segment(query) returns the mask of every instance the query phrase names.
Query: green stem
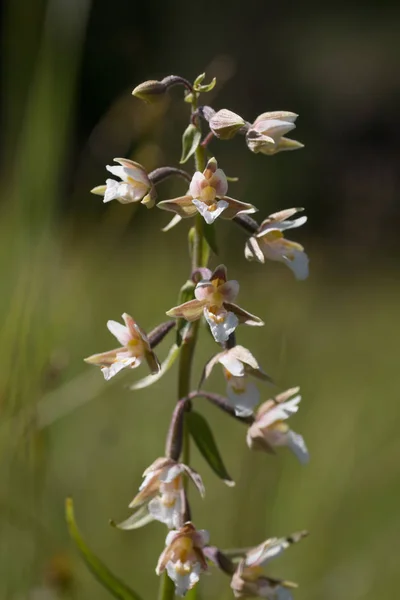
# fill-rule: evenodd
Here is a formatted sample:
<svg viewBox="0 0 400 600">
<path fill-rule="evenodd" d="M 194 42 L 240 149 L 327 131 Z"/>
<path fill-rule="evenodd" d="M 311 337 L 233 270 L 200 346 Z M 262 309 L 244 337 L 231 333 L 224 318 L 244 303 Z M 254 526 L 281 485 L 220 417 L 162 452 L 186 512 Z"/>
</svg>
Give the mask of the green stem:
<svg viewBox="0 0 400 600">
<path fill-rule="evenodd" d="M 190 393 L 191 385 L 191 376 L 193 361 L 198 335 L 200 320 L 193 322 L 191 328 L 183 343 L 179 358 L 178 373 L 178 399 L 185 397 Z M 203 219 L 201 215 L 197 213 L 195 223 L 195 232 L 192 263 L 192 269 L 208 266 L 202 263 L 203 259 L 203 246 L 204 242 Z M 173 600 L 174 596 L 174 584 L 168 576 L 165 571 L 161 579 L 158 600 Z M 190 438 L 187 420 L 184 418 L 183 433 L 182 460 L 184 464 L 189 465 L 190 461 Z M 205 149 L 199 145 L 195 153 L 195 169 L 202 172 L 205 168 Z M 197 99 L 196 94 L 193 94 L 192 113 L 197 109 Z M 184 484 L 186 495 L 187 493 L 187 478 L 185 478 Z M 196 125 L 200 128 L 199 120 Z"/>
</svg>

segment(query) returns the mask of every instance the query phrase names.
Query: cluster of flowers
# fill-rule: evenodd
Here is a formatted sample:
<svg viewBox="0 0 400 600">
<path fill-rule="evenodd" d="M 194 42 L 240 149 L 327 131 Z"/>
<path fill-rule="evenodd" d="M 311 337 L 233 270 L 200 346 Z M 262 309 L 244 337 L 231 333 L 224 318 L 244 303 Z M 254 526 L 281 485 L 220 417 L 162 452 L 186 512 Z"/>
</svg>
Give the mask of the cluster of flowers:
<svg viewBox="0 0 400 600">
<path fill-rule="evenodd" d="M 235 331 L 239 324 L 263 326 L 262 320 L 234 303 L 239 291 L 239 282 L 228 279 L 226 266 L 220 265 L 212 271 L 205 267 L 196 269 L 192 274 L 193 293 L 190 299 L 168 310 L 166 314 L 175 320 L 161 326 L 148 336 L 129 314 L 122 314 L 124 324 L 108 320 L 107 327 L 122 346 L 116 349 L 88 357 L 86 362 L 100 366 L 106 381 L 123 369 L 133 369 L 146 361 L 152 375 L 159 376 L 161 366 L 153 349 L 175 324 L 183 321 L 189 324 L 204 317 L 214 339 L 220 346 L 220 350 L 205 366 L 199 388 L 217 364 L 221 365 L 226 382 L 226 399 L 198 390 L 181 400 L 171 422 L 165 456 L 159 458 L 145 470 L 139 491 L 129 506 L 136 512 L 119 526 L 124 529 L 131 529 L 155 519 L 170 529 L 156 569 L 157 575 L 166 570 L 175 584 L 176 592 L 181 597 L 198 582 L 201 573 L 207 570 L 210 561 L 231 576 L 231 587 L 236 597 L 259 596 L 279 600 L 291 599 L 290 589 L 296 584 L 264 576 L 261 567 L 304 536 L 305 531 L 282 539 L 272 538 L 233 557 L 210 545 L 208 532 L 195 528 L 192 522 L 184 482 L 185 477 L 189 478 L 203 497 L 205 492 L 201 476 L 189 466 L 181 462 L 183 407 L 198 395 L 203 395 L 247 425 L 247 443 L 249 448 L 274 453 L 277 446 L 288 446 L 302 463 L 308 462 L 308 453 L 303 437 L 290 429 L 287 420 L 298 411 L 300 401 L 299 388 L 291 388 L 260 404 L 260 392 L 254 380 L 271 381 L 251 352 L 236 342 Z M 214 157 L 209 159 L 203 172 L 197 171 L 191 176 L 169 166 L 148 174 L 143 166 L 130 160 L 117 158 L 118 166 L 106 166 L 119 181 L 107 178 L 106 185 L 96 187 L 91 192 L 104 196 L 104 203 L 115 199 L 121 203 L 141 202 L 148 208 L 155 206 L 176 214 L 165 230 L 170 229 L 182 219 L 200 214 L 209 226 L 218 218 L 233 219 L 251 234 L 245 245 L 246 258 L 264 263 L 268 259 L 286 263 L 299 280 L 308 276 L 308 259 L 301 245 L 285 239 L 283 231 L 301 226 L 307 217 L 290 218 L 303 209 L 293 208 L 272 214 L 259 225 L 249 215 L 257 211 L 256 207 L 227 196 L 229 182 Z M 269 155 L 302 147 L 300 143 L 283 136 L 294 128 L 297 115 L 287 112 L 263 113 L 251 125 L 227 109 L 216 112 L 209 107 L 204 107 L 193 116 L 208 121 L 211 135 L 223 139 L 229 139 L 236 133 L 244 133 L 249 150 Z M 156 183 L 175 173 L 190 181 L 187 193 L 181 197 L 157 202 Z M 161 93 L 162 82 L 147 82 L 153 86 L 142 84 L 137 95 L 141 97 Z"/>
</svg>

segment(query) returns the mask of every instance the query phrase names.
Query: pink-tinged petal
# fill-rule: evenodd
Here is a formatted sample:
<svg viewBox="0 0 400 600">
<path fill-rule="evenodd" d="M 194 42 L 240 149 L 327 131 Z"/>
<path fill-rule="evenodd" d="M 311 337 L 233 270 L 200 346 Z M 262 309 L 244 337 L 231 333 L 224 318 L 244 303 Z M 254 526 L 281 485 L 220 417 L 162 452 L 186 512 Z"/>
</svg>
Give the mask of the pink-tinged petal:
<svg viewBox="0 0 400 600">
<path fill-rule="evenodd" d="M 161 231 L 166 232 L 170 230 L 178 224 L 182 219 L 181 215 L 175 214 L 173 218 L 171 220 Z"/>
<path fill-rule="evenodd" d="M 254 409 L 257 405 L 259 403 L 260 395 L 258 388 L 253 382 L 249 381 L 243 382 L 245 384 L 242 392 L 240 394 L 234 386 L 235 381 L 233 381 L 233 386 L 229 380 L 228 382 L 227 389 L 227 396 L 235 410 L 235 414 L 240 417 L 246 417 L 251 415 L 254 413 Z M 243 379 L 247 379 L 246 375 Z"/>
<path fill-rule="evenodd" d="M 205 307 L 204 312 L 204 316 L 210 327 L 211 332 L 215 340 L 219 343 L 226 342 L 231 334 L 236 328 L 239 322 L 237 317 L 231 312 L 227 312 L 223 309 L 216 314 L 216 313 L 209 311 Z"/>
<path fill-rule="evenodd" d="M 207 224 L 211 224 L 228 208 L 228 204 L 225 200 L 221 200 L 210 206 L 207 204 L 199 200 L 193 199 L 192 202 Z M 210 209 L 212 205 L 213 210 Z"/>
<path fill-rule="evenodd" d="M 239 323 L 248 325 L 253 326 L 263 326 L 264 322 L 258 317 L 246 311 L 240 307 L 235 304 L 227 302 L 224 302 L 224 307 L 236 315 L 239 321 Z"/>
<path fill-rule="evenodd" d="M 114 158 L 114 161 L 120 164 L 124 170 L 124 175 L 142 184 L 148 188 L 152 185 L 149 179 L 146 171 L 143 166 L 136 162 L 123 158 Z"/>
<path fill-rule="evenodd" d="M 216 267 L 212 273 L 210 278 L 212 281 L 219 280 L 226 282 L 227 280 L 227 269 L 225 265 L 221 264 Z"/>
<path fill-rule="evenodd" d="M 228 203 L 228 207 L 224 211 L 221 218 L 230 220 L 234 218 L 237 214 L 252 214 L 258 211 L 258 210 L 254 205 L 242 202 L 226 196 L 222 199 Z"/>
<path fill-rule="evenodd" d="M 122 317 L 122 318 L 129 333 L 129 339 L 142 339 L 143 336 L 139 334 L 136 324 L 134 320 L 129 314 L 123 312 Z"/>
<path fill-rule="evenodd" d="M 194 293 L 197 300 L 202 301 L 208 301 L 210 295 L 214 293 L 215 292 L 215 288 L 211 282 L 207 281 L 200 281 L 196 286 Z"/>
<path fill-rule="evenodd" d="M 192 203 L 192 197 L 188 195 L 181 197 L 175 199 L 162 201 L 157 204 L 157 207 L 165 210 L 174 212 L 183 218 L 191 217 L 195 215 L 197 211 L 196 207 Z"/>
<path fill-rule="evenodd" d="M 111 365 L 116 361 L 117 353 L 121 351 L 120 347 L 119 349 L 116 349 L 101 353 L 95 354 L 84 359 L 85 362 L 91 364 L 103 366 Z"/>
<path fill-rule="evenodd" d="M 218 287 L 218 291 L 222 296 L 225 302 L 230 302 L 234 301 L 237 296 L 239 292 L 240 287 L 238 281 L 234 280 L 229 280 L 223 284 Z"/>
<path fill-rule="evenodd" d="M 196 171 L 193 176 L 189 188 L 189 192 L 188 192 L 191 197 L 191 199 L 195 199 L 200 198 L 203 186 L 203 185 L 207 185 L 207 181 L 202 172 Z"/>
<path fill-rule="evenodd" d="M 285 402 L 300 391 L 300 386 L 295 386 L 297 387 L 290 388 L 279 394 L 274 397 L 274 403 L 281 403 Z"/>
<path fill-rule="evenodd" d="M 258 426 L 257 422 L 254 422 L 249 428 L 247 433 L 246 440 L 248 446 L 251 450 L 260 451 L 264 451 L 270 454 L 276 454 L 275 450 L 269 440 L 265 434 Z"/>
<path fill-rule="evenodd" d="M 200 548 L 204 548 L 203 547 L 208 545 L 210 540 L 210 535 L 208 531 L 206 530 L 196 530 L 196 531 L 193 537 L 194 537 L 194 541 L 196 546 Z"/>
<path fill-rule="evenodd" d="M 177 318 L 183 318 L 189 321 L 194 321 L 200 318 L 203 312 L 203 309 L 207 301 L 200 301 L 195 299 L 172 308 L 166 314 L 169 316 Z"/>
<path fill-rule="evenodd" d="M 246 243 L 245 248 L 245 258 L 250 261 L 255 260 L 261 263 L 265 263 L 265 257 L 260 247 L 259 243 L 255 237 L 251 237 Z"/>
<path fill-rule="evenodd" d="M 111 333 L 115 336 L 122 346 L 127 346 L 131 338 L 131 333 L 127 327 L 113 320 L 109 320 L 107 323 L 107 327 Z"/>
<path fill-rule="evenodd" d="M 225 196 L 228 190 L 228 182 L 225 174 L 222 169 L 217 169 L 210 179 L 209 183 L 216 191 L 217 197 L 221 198 Z"/>
<path fill-rule="evenodd" d="M 120 371 L 125 368 L 136 366 L 140 364 L 134 356 L 128 359 L 118 360 L 108 367 L 105 366 L 101 368 L 102 374 L 103 372 L 104 377 L 107 381 L 116 375 Z"/>
</svg>

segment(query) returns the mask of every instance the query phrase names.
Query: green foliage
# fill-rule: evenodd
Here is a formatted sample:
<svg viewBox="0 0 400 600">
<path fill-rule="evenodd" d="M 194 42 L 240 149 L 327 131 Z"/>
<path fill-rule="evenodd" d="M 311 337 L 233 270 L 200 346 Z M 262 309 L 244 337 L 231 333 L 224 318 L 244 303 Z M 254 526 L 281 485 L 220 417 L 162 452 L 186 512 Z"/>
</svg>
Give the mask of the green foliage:
<svg viewBox="0 0 400 600">
<path fill-rule="evenodd" d="M 69 532 L 87 566 L 91 571 L 99 582 L 116 598 L 120 600 L 141 600 L 141 597 L 113 574 L 93 553 L 86 544 L 79 530 L 75 520 L 73 502 L 71 497 L 66 500 L 66 518 Z"/>
<path fill-rule="evenodd" d="M 224 481 L 227 485 L 232 486 L 234 482 L 228 473 L 226 469 L 216 443 L 214 436 L 206 419 L 201 415 L 195 411 L 191 411 L 186 415 L 190 433 L 198 449 L 215 474 Z"/>
<path fill-rule="evenodd" d="M 180 161 L 181 164 L 186 163 L 189 159 L 195 152 L 200 143 L 201 139 L 201 132 L 194 124 L 189 124 L 184 133 L 182 139 L 182 153 Z"/>
</svg>

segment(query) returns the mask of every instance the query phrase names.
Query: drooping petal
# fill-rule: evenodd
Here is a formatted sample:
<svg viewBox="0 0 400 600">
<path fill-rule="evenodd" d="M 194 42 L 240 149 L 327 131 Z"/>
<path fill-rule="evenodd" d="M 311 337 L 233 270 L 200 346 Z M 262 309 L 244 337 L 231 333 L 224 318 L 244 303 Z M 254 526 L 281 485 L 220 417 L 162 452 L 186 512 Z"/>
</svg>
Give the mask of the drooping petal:
<svg viewBox="0 0 400 600">
<path fill-rule="evenodd" d="M 193 217 L 196 214 L 197 210 L 196 206 L 193 205 L 192 200 L 192 196 L 188 195 L 187 196 L 179 197 L 174 199 L 158 202 L 157 207 L 164 210 L 171 211 L 176 213 L 183 218 Z"/>
<path fill-rule="evenodd" d="M 228 380 L 227 385 L 227 396 L 235 410 L 235 415 L 242 417 L 250 416 L 254 413 L 254 409 L 259 402 L 260 394 L 258 389 L 254 382 L 249 381 L 245 381 L 242 389 L 234 385 L 239 378 L 234 378 L 232 382 Z M 247 380 L 247 376 L 240 378 Z"/>
<path fill-rule="evenodd" d="M 238 319 L 239 323 L 240 323 L 252 326 L 263 326 L 264 322 L 258 317 L 246 311 L 240 307 L 235 304 L 228 302 L 224 302 L 224 306 L 226 310 L 230 311 L 235 314 Z"/>
<path fill-rule="evenodd" d="M 241 214 L 252 214 L 258 211 L 258 210 L 254 205 L 247 203 L 242 202 L 226 196 L 222 199 L 227 202 L 227 206 L 225 211 L 221 216 L 221 218 L 226 219 L 233 219 L 236 215 Z"/>
<path fill-rule="evenodd" d="M 161 231 L 166 232 L 170 230 L 178 224 L 182 219 L 182 218 L 179 214 L 175 214 L 173 218 L 170 221 Z"/>
<path fill-rule="evenodd" d="M 255 236 L 251 236 L 247 241 L 245 245 L 245 258 L 250 261 L 255 260 L 261 263 L 265 263 L 265 258 L 264 254 L 261 249 L 259 241 L 257 240 Z"/>
<path fill-rule="evenodd" d="M 180 465 L 185 471 L 195 485 L 201 496 L 204 497 L 205 495 L 205 488 L 201 477 L 199 473 L 190 467 L 184 464 Z"/>
<path fill-rule="evenodd" d="M 195 299 L 174 307 L 165 313 L 172 317 L 179 318 L 183 318 L 189 321 L 194 321 L 200 318 L 203 312 L 206 301 L 202 301 Z"/>
<path fill-rule="evenodd" d="M 197 199 L 193 199 L 192 202 L 207 224 L 211 224 L 226 210 L 228 206 L 228 202 L 224 200 L 220 200 L 211 206 Z M 214 210 L 210 210 L 211 207 Z"/>
<path fill-rule="evenodd" d="M 170 530 L 180 526 L 182 508 L 180 497 L 177 493 L 177 495 L 165 502 L 162 497 L 157 496 L 150 501 L 148 505 L 148 510 L 154 519 L 165 524 Z"/>
<path fill-rule="evenodd" d="M 133 367 L 139 366 L 140 362 L 136 357 L 132 357 L 122 360 L 118 360 L 108 367 L 105 366 L 101 368 L 102 374 L 103 372 L 104 377 L 107 381 L 113 377 L 124 368 Z"/>
<path fill-rule="evenodd" d="M 235 377 L 240 377 L 244 376 L 245 372 L 244 364 L 239 359 L 232 355 L 228 352 L 220 354 L 219 362 L 223 365 L 230 374 Z"/>
<path fill-rule="evenodd" d="M 271 260 L 285 263 L 293 272 L 296 278 L 300 280 L 307 279 L 309 272 L 308 265 L 309 261 L 308 257 L 301 245 L 291 241 L 282 238 L 274 240 L 270 243 L 267 242 L 262 244 L 261 248 L 265 257 Z"/>
<path fill-rule="evenodd" d="M 301 464 L 307 464 L 309 461 L 309 453 L 307 447 L 303 438 L 301 435 L 290 430 L 287 434 L 287 444 L 290 449 L 296 456 Z"/>
<path fill-rule="evenodd" d="M 110 319 L 107 323 L 107 327 L 111 333 L 115 336 L 122 346 L 127 346 L 131 338 L 131 334 L 128 328 L 120 323 Z"/>
<path fill-rule="evenodd" d="M 201 571 L 201 566 L 198 562 L 192 565 L 180 564 L 178 565 L 171 561 L 167 561 L 166 568 L 168 575 L 175 584 L 175 593 L 182 598 L 199 580 Z"/>
<path fill-rule="evenodd" d="M 216 313 L 204 308 L 204 316 L 210 327 L 211 332 L 215 340 L 219 343 L 226 342 L 231 334 L 236 328 L 239 323 L 238 319 L 234 313 L 229 311 L 222 309 Z"/>
</svg>

